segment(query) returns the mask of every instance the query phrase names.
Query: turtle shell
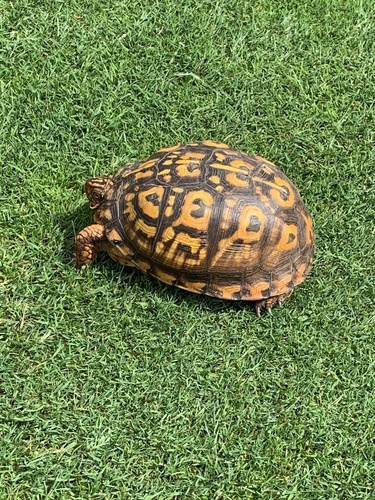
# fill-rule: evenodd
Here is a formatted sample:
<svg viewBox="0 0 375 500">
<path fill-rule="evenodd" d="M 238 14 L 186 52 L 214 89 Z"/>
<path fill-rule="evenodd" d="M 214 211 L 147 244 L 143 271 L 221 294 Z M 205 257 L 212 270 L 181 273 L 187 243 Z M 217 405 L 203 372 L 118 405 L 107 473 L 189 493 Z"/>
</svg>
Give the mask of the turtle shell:
<svg viewBox="0 0 375 500">
<path fill-rule="evenodd" d="M 259 300 L 290 292 L 303 281 L 311 266 L 315 247 L 312 220 L 295 186 L 275 165 L 259 156 L 251 156 L 220 143 L 205 141 L 161 149 L 143 161 L 122 167 L 113 178 L 113 185 L 106 194 L 98 216 L 106 227 L 107 238 L 113 245 L 112 257 L 125 264 L 130 264 L 168 284 L 197 293 L 233 300 Z"/>
</svg>

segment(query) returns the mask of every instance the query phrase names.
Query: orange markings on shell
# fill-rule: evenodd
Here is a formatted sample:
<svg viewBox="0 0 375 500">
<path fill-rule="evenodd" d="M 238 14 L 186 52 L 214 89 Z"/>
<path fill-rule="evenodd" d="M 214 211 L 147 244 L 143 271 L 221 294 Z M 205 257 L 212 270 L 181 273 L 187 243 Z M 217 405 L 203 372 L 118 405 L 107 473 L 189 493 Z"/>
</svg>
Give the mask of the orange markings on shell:
<svg viewBox="0 0 375 500">
<path fill-rule="evenodd" d="M 292 284 L 291 283 L 291 274 L 290 276 L 289 274 L 285 276 L 280 278 L 276 278 L 273 274 L 272 280 L 270 282 L 271 295 L 276 295 L 285 293 L 292 289 L 294 285 Z"/>
<path fill-rule="evenodd" d="M 163 197 L 164 189 L 162 186 L 153 186 L 147 190 L 139 192 L 137 199 L 138 205 L 143 214 L 153 219 L 157 219 L 159 216 L 159 206 Z"/>
<path fill-rule="evenodd" d="M 264 292 L 265 292 L 269 289 L 270 285 L 268 282 L 260 282 L 258 283 L 252 283 L 249 289 L 250 297 L 250 299 L 254 300 L 258 300 L 264 297 Z"/>
<path fill-rule="evenodd" d="M 178 245 L 180 244 L 189 247 L 192 254 L 196 254 L 199 251 L 201 244 L 200 238 L 195 238 L 184 232 L 179 232 L 175 237 L 173 240 L 172 247 L 176 249 L 177 249 Z"/>
<path fill-rule="evenodd" d="M 146 170 L 141 170 L 135 174 L 135 179 L 138 180 L 139 180 L 152 177 L 154 175 L 152 169 L 147 168 Z"/>
<path fill-rule="evenodd" d="M 173 207 L 174 203 L 175 203 L 176 197 L 174 194 L 170 194 L 172 195 L 169 195 L 168 200 L 168 206 Z"/>
<path fill-rule="evenodd" d="M 137 261 L 137 266 L 142 272 L 146 273 L 150 270 L 151 266 L 149 262 L 138 258 Z"/>
<path fill-rule="evenodd" d="M 172 169 L 168 168 L 166 169 L 165 169 L 159 172 L 158 176 L 161 176 L 170 175 L 171 171 L 171 170 Z M 166 162 L 162 165 L 164 166 L 167 162 Z"/>
<path fill-rule="evenodd" d="M 251 172 L 255 169 L 255 165 L 251 163 L 241 159 L 237 159 L 239 160 L 233 160 L 230 162 L 230 166 L 235 169 L 238 169 L 239 173 L 243 173 L 247 174 L 247 170 Z"/>
<path fill-rule="evenodd" d="M 237 167 L 235 167 L 221 163 L 213 162 L 211 165 L 213 169 L 223 170 L 229 172 L 229 173 L 232 172 L 236 174 L 240 174 L 239 173 L 246 175 L 247 173 L 247 171 L 246 170 L 242 170 Z"/>
<path fill-rule="evenodd" d="M 235 285 L 226 285 L 222 286 L 218 285 L 221 293 L 221 298 L 226 299 L 232 299 L 235 294 L 239 294 L 241 291 L 241 287 L 240 283 Z"/>
<path fill-rule="evenodd" d="M 126 196 L 125 198 L 125 202 L 126 202 L 124 211 L 124 215 L 128 221 L 133 222 L 137 219 L 137 214 L 134 206 L 132 202 L 127 200 L 126 201 Z"/>
<path fill-rule="evenodd" d="M 210 181 L 214 184 L 219 184 L 221 181 L 219 176 L 215 175 L 209 177 L 209 181 Z"/>
<path fill-rule="evenodd" d="M 258 155 L 254 155 L 255 159 L 269 165 L 274 166 L 276 166 L 273 163 L 266 159 L 261 156 Z"/>
<path fill-rule="evenodd" d="M 156 228 L 155 226 L 151 226 L 141 219 L 138 218 L 135 222 L 135 229 L 136 231 L 140 231 L 145 235 L 149 237 L 154 237 L 156 233 Z"/>
<path fill-rule="evenodd" d="M 246 270 L 250 265 L 253 267 L 259 264 L 260 250 L 253 246 L 259 242 L 267 223 L 266 216 L 258 206 L 246 205 L 242 207 L 235 208 L 231 206 L 234 200 L 228 200 L 223 212 L 223 221 L 231 219 L 233 209 L 237 215 L 238 222 L 232 234 L 228 238 L 223 238 L 219 241 L 217 251 L 213 257 L 211 263 L 211 272 L 218 268 L 226 268 L 231 267 Z"/>
<path fill-rule="evenodd" d="M 226 157 L 226 155 L 222 153 L 216 152 L 215 151 L 215 156 L 216 160 L 220 162 L 224 162 Z"/>
<path fill-rule="evenodd" d="M 305 276 L 307 269 L 307 265 L 306 263 L 302 263 L 298 268 L 293 281 L 294 281 L 295 284 L 302 282 L 305 277 Z M 308 263 L 311 264 L 311 262 Z"/>
<path fill-rule="evenodd" d="M 174 229 L 172 227 L 168 226 L 169 227 L 166 227 L 162 234 L 161 239 L 161 241 L 157 244 L 161 243 L 166 242 L 173 240 L 176 234 Z M 164 249 L 164 244 L 163 247 Z"/>
<path fill-rule="evenodd" d="M 178 161 L 176 162 L 184 161 L 201 160 L 206 156 L 205 153 L 195 152 L 187 152 L 189 153 L 181 154 Z"/>
<path fill-rule="evenodd" d="M 179 177 L 184 178 L 197 178 L 199 177 L 201 173 L 199 167 L 199 163 L 195 162 L 191 160 L 180 160 L 176 161 L 176 172 Z"/>
<path fill-rule="evenodd" d="M 109 208 L 107 208 L 101 211 L 100 217 L 106 221 L 108 221 L 112 218 L 111 211 Z M 97 215 L 96 213 L 95 215 Z M 95 221 L 95 218 L 94 219 Z"/>
<path fill-rule="evenodd" d="M 177 286 L 182 289 L 196 293 L 203 293 L 203 292 L 207 286 L 207 283 L 200 281 L 192 281 L 185 278 L 183 278 L 178 284 Z"/>
<path fill-rule="evenodd" d="M 297 246 L 298 242 L 298 229 L 296 225 L 292 224 L 286 224 L 283 228 L 279 242 L 275 246 L 273 250 L 280 253 L 293 250 Z"/>
<path fill-rule="evenodd" d="M 279 177 L 275 176 L 274 181 L 277 187 L 270 190 L 270 193 L 281 207 L 285 208 L 289 208 L 294 206 L 295 202 L 295 197 L 292 189 L 289 183 L 288 187 L 285 180 Z"/>
<path fill-rule="evenodd" d="M 262 267 L 265 271 L 274 273 L 281 261 L 286 262 L 289 260 L 291 266 L 293 261 L 297 257 L 292 257 L 296 254 L 298 246 L 298 234 L 296 226 L 292 224 L 288 224 L 283 220 L 276 218 L 274 222 L 274 226 L 269 239 L 267 246 L 262 249 L 262 258 L 261 263 Z M 291 275 L 288 273 L 287 279 L 291 280 Z"/>
<path fill-rule="evenodd" d="M 199 190 L 195 191 L 191 191 L 186 193 L 184 200 L 184 204 L 181 211 L 181 215 L 171 225 L 175 227 L 182 225 L 193 228 L 200 231 L 207 231 L 213 203 L 214 202 L 213 195 L 207 191 L 203 190 Z M 193 212 L 202 209 L 201 202 L 204 206 L 204 212 L 202 216 L 198 217 L 193 215 Z"/>
<path fill-rule="evenodd" d="M 156 159 L 151 159 L 145 161 L 138 166 L 138 167 L 133 170 L 129 170 L 127 173 L 132 175 L 139 176 L 140 173 L 145 172 L 149 172 L 151 177 L 152 174 L 153 176 L 153 171 L 152 169 L 155 165 L 157 161 Z"/>
<path fill-rule="evenodd" d="M 161 153 L 170 152 L 174 151 L 180 148 L 181 147 L 181 143 L 179 143 L 175 145 L 174 146 L 162 148 L 157 151 L 157 153 Z"/>
<path fill-rule="evenodd" d="M 168 197 L 167 206 L 164 213 L 166 217 L 171 217 L 174 213 L 174 206 L 176 198 L 177 197 L 173 194 L 172 194 Z"/>
<path fill-rule="evenodd" d="M 213 141 L 209 140 L 206 140 L 202 142 L 203 145 L 215 148 L 222 149 L 229 149 L 229 147 L 227 144 Z"/>
<path fill-rule="evenodd" d="M 183 268 L 184 266 L 195 265 L 197 264 L 197 257 L 201 265 L 207 254 L 207 248 L 202 246 L 201 240 L 199 237 L 195 238 L 183 231 L 177 232 L 171 227 L 167 227 L 162 234 L 160 242 L 158 241 L 155 248 L 154 257 L 163 261 L 165 265 L 169 265 L 173 268 Z M 185 251 L 189 247 L 189 252 Z"/>
<path fill-rule="evenodd" d="M 242 240 L 246 243 L 252 243 L 260 239 L 266 226 L 267 222 L 267 216 L 262 209 L 255 205 L 245 205 L 242 209 L 239 218 L 238 228 L 234 236 Z"/>
<path fill-rule="evenodd" d="M 230 197 L 232 198 L 226 198 L 225 203 L 225 207 L 228 208 L 232 209 L 233 208 L 237 205 L 238 201 L 236 198 Z M 223 217 L 226 218 L 227 216 L 228 220 L 231 220 L 232 211 L 231 210 Z"/>
<path fill-rule="evenodd" d="M 107 233 L 107 238 L 112 241 L 121 241 L 121 236 L 118 231 L 114 228 L 112 229 L 110 229 Z"/>
<path fill-rule="evenodd" d="M 306 228 L 305 235 L 305 241 L 306 245 L 311 245 L 313 242 L 313 234 L 312 221 L 310 217 L 305 213 L 302 212 L 301 214 L 303 219 L 304 219 Z"/>
<path fill-rule="evenodd" d="M 238 175 L 233 173 L 229 173 L 231 174 L 227 174 L 226 179 L 228 183 L 235 187 L 249 187 L 249 182 L 238 177 Z"/>
<path fill-rule="evenodd" d="M 257 184 L 256 188 L 256 192 L 260 197 L 265 204 L 268 205 L 270 196 L 277 204 L 277 205 L 283 208 L 290 208 L 294 206 L 295 202 L 295 196 L 293 190 L 291 186 L 287 184 L 285 180 L 279 177 L 275 176 L 273 181 L 268 181 L 259 177 L 254 176 L 254 180 Z M 269 194 L 264 194 L 263 189 L 264 186 L 269 186 Z"/>
<path fill-rule="evenodd" d="M 171 274 L 161 270 L 161 269 L 156 268 L 151 274 L 165 283 L 171 285 L 176 279 L 175 275 Z"/>
</svg>

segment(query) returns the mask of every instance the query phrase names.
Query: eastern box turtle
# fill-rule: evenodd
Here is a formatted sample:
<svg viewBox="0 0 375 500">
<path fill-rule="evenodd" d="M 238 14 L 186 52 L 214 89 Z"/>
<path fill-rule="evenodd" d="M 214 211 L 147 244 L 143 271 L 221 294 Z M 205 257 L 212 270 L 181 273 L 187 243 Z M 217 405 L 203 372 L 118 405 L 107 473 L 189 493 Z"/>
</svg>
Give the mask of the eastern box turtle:
<svg viewBox="0 0 375 500">
<path fill-rule="evenodd" d="M 193 292 L 223 299 L 254 301 L 257 316 L 263 307 L 269 311 L 273 306 L 281 303 L 290 296 L 296 286 L 304 280 L 311 266 L 315 248 L 312 221 L 296 188 L 286 176 L 274 165 L 261 157 L 248 155 L 223 144 L 208 140 L 160 149 L 145 160 L 123 166 L 116 174 L 88 180 L 83 187 L 94 213 L 94 223 L 77 234 L 75 260 L 78 267 L 91 263 L 100 251 L 105 251 L 115 260 L 124 265 L 133 266 L 165 283 Z"/>
</svg>

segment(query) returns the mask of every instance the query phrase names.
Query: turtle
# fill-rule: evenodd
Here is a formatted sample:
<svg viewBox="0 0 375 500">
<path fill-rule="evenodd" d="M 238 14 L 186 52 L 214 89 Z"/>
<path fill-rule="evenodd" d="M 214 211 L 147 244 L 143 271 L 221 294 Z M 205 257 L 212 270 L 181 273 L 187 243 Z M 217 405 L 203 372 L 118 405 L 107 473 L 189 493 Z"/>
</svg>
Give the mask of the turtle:
<svg viewBox="0 0 375 500">
<path fill-rule="evenodd" d="M 135 267 L 165 283 L 188 291 L 228 300 L 254 301 L 257 317 L 264 308 L 269 312 L 275 305 L 283 303 L 292 293 L 295 287 L 304 280 L 311 267 L 315 249 L 315 239 L 312 220 L 297 189 L 285 174 L 271 162 L 258 155 L 250 155 L 219 142 L 204 140 L 160 149 L 144 160 L 124 165 L 116 174 L 88 179 L 82 189 L 87 196 L 94 215 L 94 224 L 85 227 L 76 237 L 74 258 L 78 268 L 93 262 L 98 254 L 103 251 L 122 265 Z"/>
</svg>

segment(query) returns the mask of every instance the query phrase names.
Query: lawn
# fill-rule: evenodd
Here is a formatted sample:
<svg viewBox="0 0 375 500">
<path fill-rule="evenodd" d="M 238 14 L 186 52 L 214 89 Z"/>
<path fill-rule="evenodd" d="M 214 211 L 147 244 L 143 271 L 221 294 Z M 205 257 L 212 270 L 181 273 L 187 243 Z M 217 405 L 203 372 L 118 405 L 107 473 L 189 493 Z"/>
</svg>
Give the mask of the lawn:
<svg viewBox="0 0 375 500">
<path fill-rule="evenodd" d="M 375 499 L 375 147 L 375 11 L 371 0 L 306 1 L 246 0 L 189 1 L 152 0 L 0 0 L 0 499 L 263 499 Z M 102 256 L 93 266 L 77 271 L 71 259 L 75 234 L 93 219 L 80 189 L 86 178 L 115 172 L 122 164 L 145 157 L 162 146 L 208 138 L 225 142 L 236 148 L 261 155 L 276 163 L 297 185 L 312 216 L 317 238 L 317 252 L 311 274 L 283 306 L 257 319 L 251 304 L 226 302 L 173 289 Z"/>
</svg>

